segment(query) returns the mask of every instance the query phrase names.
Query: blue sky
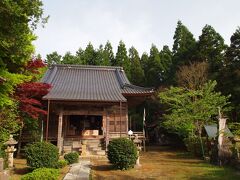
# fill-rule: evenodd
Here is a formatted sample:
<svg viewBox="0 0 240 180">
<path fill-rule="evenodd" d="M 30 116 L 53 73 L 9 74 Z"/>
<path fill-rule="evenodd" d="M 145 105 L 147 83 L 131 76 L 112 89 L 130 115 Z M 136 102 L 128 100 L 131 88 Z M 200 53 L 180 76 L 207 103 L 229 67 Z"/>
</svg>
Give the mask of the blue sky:
<svg viewBox="0 0 240 180">
<path fill-rule="evenodd" d="M 132 45 L 141 53 L 145 51 L 148 52 L 153 42 L 160 50 L 163 45 L 169 45 L 172 49 L 174 31 L 178 20 L 182 21 L 194 35 L 196 40 L 201 33 L 201 31 L 205 24 L 209 24 L 214 27 L 216 31 L 220 33 L 228 45 L 231 36 L 238 26 L 240 26 L 240 0 L 43 0 L 45 14 L 50 15 L 50 19 L 44 28 L 39 27 L 35 32 L 38 38 L 34 43 L 36 47 L 36 54 L 40 53 L 43 57 L 51 52 L 56 51 L 62 55 L 68 51 L 75 53 L 79 47 L 85 48 L 90 41 L 96 49 L 101 44 L 105 44 L 108 39 L 111 42 L 115 53 L 119 42 L 122 39 L 129 49 Z"/>
</svg>

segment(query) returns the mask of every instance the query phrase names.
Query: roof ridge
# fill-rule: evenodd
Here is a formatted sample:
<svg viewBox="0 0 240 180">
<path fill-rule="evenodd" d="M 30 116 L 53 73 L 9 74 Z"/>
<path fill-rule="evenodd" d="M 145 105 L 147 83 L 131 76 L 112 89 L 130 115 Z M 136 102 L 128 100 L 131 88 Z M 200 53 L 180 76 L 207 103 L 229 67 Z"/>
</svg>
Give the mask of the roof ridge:
<svg viewBox="0 0 240 180">
<path fill-rule="evenodd" d="M 50 68 L 58 67 L 61 68 L 72 68 L 87 69 L 97 69 L 106 70 L 110 70 L 123 69 L 123 67 L 117 66 L 104 66 L 88 65 L 84 65 L 68 64 L 52 64 Z"/>
</svg>

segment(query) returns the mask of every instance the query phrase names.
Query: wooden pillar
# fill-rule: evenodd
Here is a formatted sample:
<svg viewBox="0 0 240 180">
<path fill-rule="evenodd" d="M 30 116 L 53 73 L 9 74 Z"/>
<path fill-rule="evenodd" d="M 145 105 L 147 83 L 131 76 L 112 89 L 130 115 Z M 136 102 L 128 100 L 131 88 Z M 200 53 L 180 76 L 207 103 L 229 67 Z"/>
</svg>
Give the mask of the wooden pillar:
<svg viewBox="0 0 240 180">
<path fill-rule="evenodd" d="M 120 137 L 122 137 L 122 102 L 120 100 Z"/>
<path fill-rule="evenodd" d="M 109 125 L 109 116 L 107 111 L 106 113 L 106 144 L 105 142 L 106 146 L 106 151 L 107 149 L 107 147 L 109 143 L 109 135 L 110 137 L 109 132 L 109 128 L 110 130 Z"/>
<path fill-rule="evenodd" d="M 125 124 L 126 128 L 126 134 L 128 134 L 129 127 L 128 126 L 128 104 L 126 104 L 126 111 L 125 109 L 126 116 L 126 120 Z"/>
<path fill-rule="evenodd" d="M 57 142 L 57 146 L 59 150 L 59 153 L 63 152 L 62 151 L 62 128 L 63 120 L 63 116 L 62 109 L 59 114 L 58 123 L 58 127 Z"/>
<path fill-rule="evenodd" d="M 46 138 L 45 136 L 46 140 L 47 142 L 48 140 L 48 136 L 49 124 L 49 120 L 50 106 L 50 100 L 48 100 L 48 107 L 47 116 L 46 129 Z"/>
</svg>

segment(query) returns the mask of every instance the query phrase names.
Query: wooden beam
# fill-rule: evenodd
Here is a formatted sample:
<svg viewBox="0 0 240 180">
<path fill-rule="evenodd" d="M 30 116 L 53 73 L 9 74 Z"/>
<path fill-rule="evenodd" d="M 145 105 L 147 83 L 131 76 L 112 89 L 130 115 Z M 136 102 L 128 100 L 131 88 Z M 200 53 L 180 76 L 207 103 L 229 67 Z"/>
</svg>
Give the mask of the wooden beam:
<svg viewBox="0 0 240 180">
<path fill-rule="evenodd" d="M 58 131 L 57 142 L 57 146 L 59 150 L 60 155 L 62 151 L 62 129 L 63 119 L 63 115 L 62 110 L 59 114 L 58 123 Z"/>
<path fill-rule="evenodd" d="M 122 131 L 122 127 L 121 129 L 122 125 L 122 102 L 120 100 L 120 138 L 122 135 L 121 136 L 122 132 L 121 134 Z"/>
<path fill-rule="evenodd" d="M 46 140 L 47 142 L 48 140 L 48 134 L 49 124 L 49 120 L 50 106 L 50 100 L 48 100 L 48 107 L 47 116 L 46 129 L 46 138 L 45 136 Z"/>
</svg>

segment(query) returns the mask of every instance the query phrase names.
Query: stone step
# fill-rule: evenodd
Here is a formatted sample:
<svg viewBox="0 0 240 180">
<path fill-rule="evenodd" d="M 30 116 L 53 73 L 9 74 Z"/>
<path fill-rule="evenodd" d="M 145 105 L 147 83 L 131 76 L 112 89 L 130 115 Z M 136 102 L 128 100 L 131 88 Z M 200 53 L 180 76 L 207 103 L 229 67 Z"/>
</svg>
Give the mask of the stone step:
<svg viewBox="0 0 240 180">
<path fill-rule="evenodd" d="M 104 149 L 101 147 L 95 147 L 90 150 L 92 151 L 102 151 Z"/>
<path fill-rule="evenodd" d="M 100 155 L 105 156 L 106 154 L 107 153 L 103 150 L 94 152 L 96 155 Z"/>
</svg>

